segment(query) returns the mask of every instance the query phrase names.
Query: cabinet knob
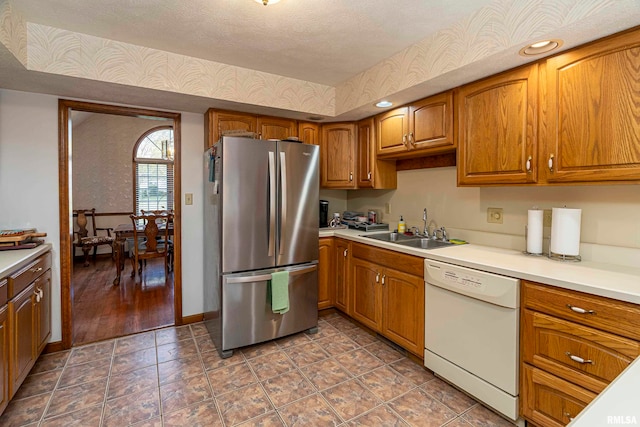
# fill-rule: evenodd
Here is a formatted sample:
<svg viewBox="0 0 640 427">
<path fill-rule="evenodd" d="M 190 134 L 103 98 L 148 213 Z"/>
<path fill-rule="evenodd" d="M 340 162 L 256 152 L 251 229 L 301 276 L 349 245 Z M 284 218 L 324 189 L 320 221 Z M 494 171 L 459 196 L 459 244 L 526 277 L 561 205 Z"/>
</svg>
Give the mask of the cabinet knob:
<svg viewBox="0 0 640 427">
<path fill-rule="evenodd" d="M 31 268 L 29 271 L 33 273 L 37 273 L 43 270 L 43 268 L 42 267 L 39 267 L 35 268 Z"/>
<path fill-rule="evenodd" d="M 343 253 L 343 256 L 346 257 L 347 257 L 348 251 L 348 249 L 345 249 Z"/>
<path fill-rule="evenodd" d="M 413 145 L 414 141 L 414 137 L 412 132 L 409 133 L 408 143 L 410 147 Z"/>
<path fill-rule="evenodd" d="M 407 140 L 407 136 L 405 133 L 402 138 L 402 142 L 404 146 L 408 148 Z"/>
<path fill-rule="evenodd" d="M 372 176 L 372 173 L 370 172 L 368 172 L 367 176 L 368 180 L 371 180 Z"/>
<path fill-rule="evenodd" d="M 382 277 L 381 284 L 384 285 L 385 285 L 385 283 L 386 275 L 383 275 Z"/>
<path fill-rule="evenodd" d="M 376 283 L 379 283 L 380 275 L 378 272 L 376 275 L 376 280 L 375 278 Z"/>
<path fill-rule="evenodd" d="M 532 167 L 531 163 L 532 161 L 532 157 L 533 156 L 529 155 L 527 160 L 526 163 L 526 168 L 527 172 L 531 173 L 532 171 Z"/>
<path fill-rule="evenodd" d="M 349 181 L 352 182 L 353 180 L 353 174 L 351 171 L 349 174 Z"/>
<path fill-rule="evenodd" d="M 554 158 L 554 154 L 550 154 L 548 162 L 548 167 L 550 172 L 553 172 Z"/>
</svg>

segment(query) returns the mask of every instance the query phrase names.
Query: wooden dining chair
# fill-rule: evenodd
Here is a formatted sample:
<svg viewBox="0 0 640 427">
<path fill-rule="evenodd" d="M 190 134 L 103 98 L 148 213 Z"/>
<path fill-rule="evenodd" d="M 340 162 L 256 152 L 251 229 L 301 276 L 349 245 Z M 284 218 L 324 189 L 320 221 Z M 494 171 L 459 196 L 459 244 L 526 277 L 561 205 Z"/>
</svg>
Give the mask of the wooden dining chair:
<svg viewBox="0 0 640 427">
<path fill-rule="evenodd" d="M 89 266 L 88 255 L 93 247 L 93 255 L 94 263 L 96 256 L 98 247 L 102 245 L 111 245 L 112 259 L 114 254 L 114 250 L 113 246 L 115 237 L 111 236 L 111 232 L 114 228 L 101 228 L 96 226 L 96 219 L 95 208 L 90 209 L 83 209 L 73 210 L 76 220 L 77 231 L 74 231 L 74 240 L 73 244 L 74 248 L 80 247 L 84 253 L 84 267 Z M 89 223 L 90 218 L 92 234 L 90 234 L 88 227 Z M 101 231 L 108 235 L 98 235 Z"/>
<path fill-rule="evenodd" d="M 168 239 L 163 241 L 162 237 L 158 235 L 157 240 L 161 243 L 167 242 L 168 247 L 168 261 L 169 271 L 173 271 L 174 250 L 174 246 L 171 233 Z M 157 210 L 142 210 L 140 211 L 142 215 L 147 215 L 151 214 L 159 216 L 170 216 L 167 224 L 171 224 L 173 221 L 173 217 L 174 213 L 173 209 L 161 209 Z"/>
<path fill-rule="evenodd" d="M 140 215 L 135 215 L 130 215 L 133 225 L 134 235 L 131 260 L 132 260 L 132 267 L 131 278 L 135 277 L 136 269 L 141 276 L 144 261 L 153 258 L 164 258 L 165 272 L 168 276 L 169 270 L 168 264 L 169 258 L 169 229 L 168 224 L 173 218 L 173 214 L 159 215 L 150 214 Z"/>
</svg>

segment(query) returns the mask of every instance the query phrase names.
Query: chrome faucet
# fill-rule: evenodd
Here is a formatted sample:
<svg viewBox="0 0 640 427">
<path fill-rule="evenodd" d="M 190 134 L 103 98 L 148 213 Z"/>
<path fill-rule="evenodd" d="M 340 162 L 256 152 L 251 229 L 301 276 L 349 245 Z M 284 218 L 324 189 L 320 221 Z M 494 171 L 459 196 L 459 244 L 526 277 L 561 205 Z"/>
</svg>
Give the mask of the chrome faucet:
<svg viewBox="0 0 640 427">
<path fill-rule="evenodd" d="M 446 230 L 444 226 L 434 230 L 433 237 L 434 240 L 440 240 L 444 242 L 448 242 L 448 235 Z M 438 238 L 438 237 L 438 233 L 440 233 L 442 237 Z"/>
<path fill-rule="evenodd" d="M 423 213 L 423 223 L 424 221 L 423 235 L 426 237 L 430 236 L 429 235 L 427 224 L 427 210 L 428 209 L 424 208 Z"/>
<path fill-rule="evenodd" d="M 409 229 L 409 232 L 412 232 L 414 236 L 421 236 L 419 228 L 415 226 L 411 226 Z"/>
</svg>

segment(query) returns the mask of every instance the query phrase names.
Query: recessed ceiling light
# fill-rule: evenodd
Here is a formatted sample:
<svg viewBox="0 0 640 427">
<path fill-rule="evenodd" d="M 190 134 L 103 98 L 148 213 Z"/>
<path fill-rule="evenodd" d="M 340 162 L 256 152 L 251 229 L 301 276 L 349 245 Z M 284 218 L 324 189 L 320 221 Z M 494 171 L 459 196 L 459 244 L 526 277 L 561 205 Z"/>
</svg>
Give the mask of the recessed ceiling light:
<svg viewBox="0 0 640 427">
<path fill-rule="evenodd" d="M 384 100 L 381 101 L 375 104 L 376 107 L 383 108 L 389 107 L 393 105 L 391 102 Z"/>
<path fill-rule="evenodd" d="M 518 53 L 523 56 L 529 56 L 543 54 L 549 52 L 562 46 L 562 40 L 544 40 L 529 45 L 523 48 Z"/>
<path fill-rule="evenodd" d="M 272 5 L 277 3 L 281 0 L 255 0 L 256 2 L 265 5 L 263 6 Z"/>
</svg>

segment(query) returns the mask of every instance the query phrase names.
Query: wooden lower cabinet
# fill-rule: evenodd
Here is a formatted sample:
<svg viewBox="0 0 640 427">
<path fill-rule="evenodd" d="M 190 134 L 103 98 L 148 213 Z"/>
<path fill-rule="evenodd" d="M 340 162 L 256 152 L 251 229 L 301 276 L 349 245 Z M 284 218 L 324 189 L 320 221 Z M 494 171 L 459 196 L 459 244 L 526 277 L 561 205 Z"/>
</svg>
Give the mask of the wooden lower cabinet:
<svg viewBox="0 0 640 427">
<path fill-rule="evenodd" d="M 335 300 L 335 307 L 348 314 L 351 314 L 349 303 L 350 291 L 349 271 L 350 257 L 350 242 L 344 239 L 336 238 L 334 242 L 334 258 L 335 278 L 335 286 L 334 290 Z"/>
<path fill-rule="evenodd" d="M 35 361 L 34 334 L 35 307 L 34 300 L 34 291 L 35 287 L 32 283 L 17 296 L 9 301 L 9 312 L 11 336 L 10 351 L 10 395 L 13 396 L 28 374 Z"/>
<path fill-rule="evenodd" d="M 541 427 L 561 427 L 566 425 L 595 398 L 596 394 L 529 365 L 524 364 L 523 373 L 523 390 L 521 397 L 524 417 Z"/>
<path fill-rule="evenodd" d="M 8 321 L 8 307 L 6 304 L 0 308 L 0 415 L 7 406 L 10 398 L 9 393 L 9 344 Z"/>
<path fill-rule="evenodd" d="M 34 282 L 34 291 L 37 295 L 34 296 L 34 310 L 34 343 L 36 347 L 35 351 L 34 360 L 41 354 L 49 340 L 51 333 L 51 270 L 47 270 L 43 275 Z"/>
<path fill-rule="evenodd" d="M 566 425 L 640 354 L 639 332 L 637 326 L 640 322 L 640 308 L 634 304 L 526 281 L 522 281 L 521 342 L 521 412 L 525 418 L 540 427 L 553 427 Z"/>
<path fill-rule="evenodd" d="M 333 278 L 334 274 L 333 263 L 333 237 L 319 238 L 319 251 L 318 274 L 318 310 L 332 307 L 334 304 L 334 295 Z"/>
<path fill-rule="evenodd" d="M 368 327 L 380 333 L 417 356 L 422 357 L 424 352 L 424 279 L 422 274 L 424 262 L 421 258 L 360 244 L 353 243 L 351 261 L 351 283 L 352 293 L 351 316 Z M 403 271 L 396 270 L 395 266 L 402 266 Z"/>
</svg>

